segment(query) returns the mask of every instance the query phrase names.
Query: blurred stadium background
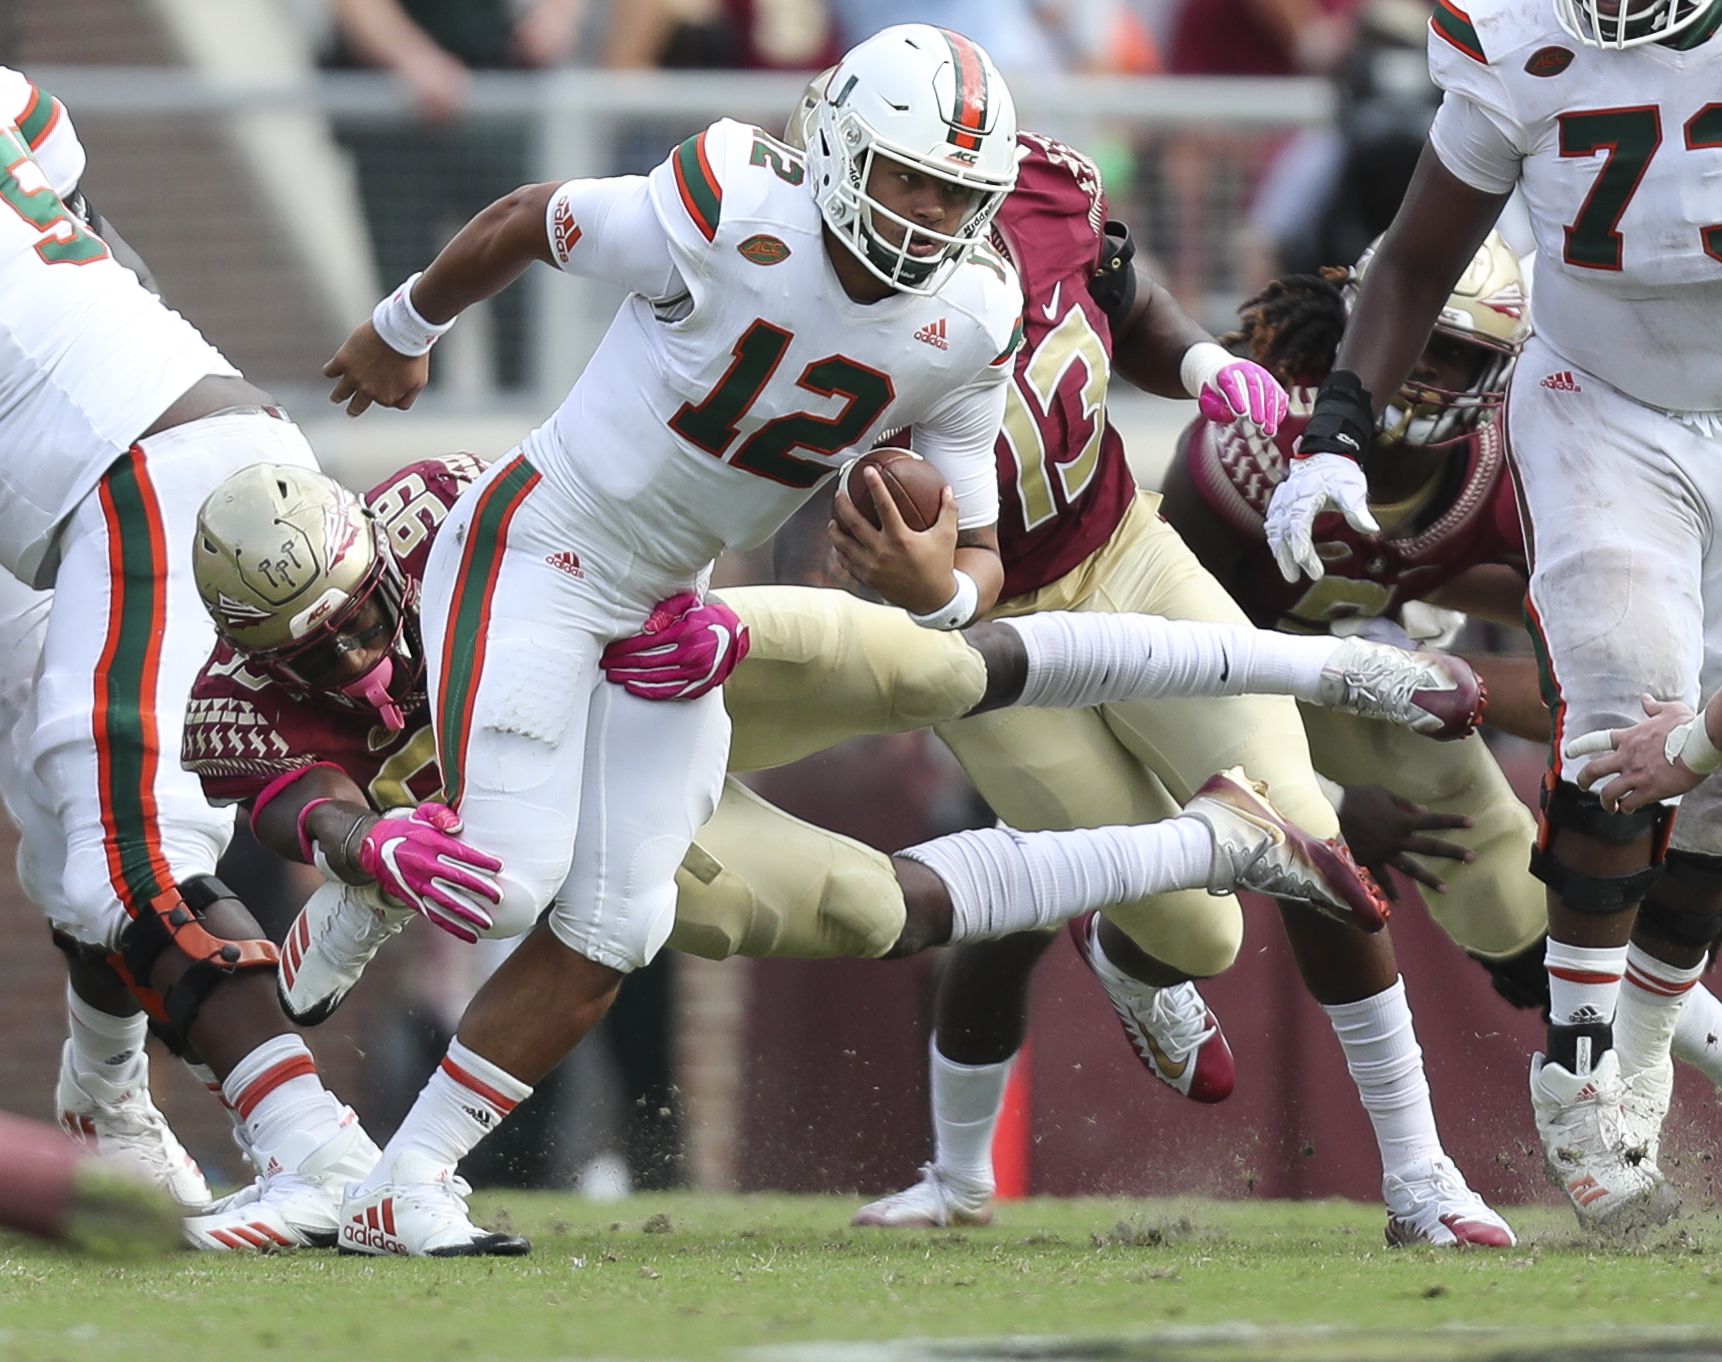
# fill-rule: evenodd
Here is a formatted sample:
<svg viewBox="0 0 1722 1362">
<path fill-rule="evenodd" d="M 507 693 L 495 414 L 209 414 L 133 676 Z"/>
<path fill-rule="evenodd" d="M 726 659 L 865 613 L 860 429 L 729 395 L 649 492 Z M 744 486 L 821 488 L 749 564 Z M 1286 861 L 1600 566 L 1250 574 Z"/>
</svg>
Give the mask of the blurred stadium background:
<svg viewBox="0 0 1722 1362">
<path fill-rule="evenodd" d="M 495 458 L 555 407 L 617 304 L 614 295 L 543 272 L 464 323 L 438 351 L 437 383 L 413 411 L 351 422 L 328 405 L 320 369 L 350 326 L 473 211 L 518 182 L 647 170 L 678 140 L 722 114 L 779 126 L 810 71 L 877 25 L 911 17 L 962 28 L 989 46 L 1012 81 L 1024 124 L 1090 151 L 1106 170 L 1114 215 L 1129 220 L 1161 276 L 1211 328 L 1225 330 L 1236 304 L 1275 271 L 1349 261 L 1390 213 L 1433 104 L 1421 53 L 1429 0 L 931 0 L 859 4 L 836 0 L 416 0 L 471 45 L 467 59 L 353 37 L 395 0 L 3 0 L 0 55 L 67 103 L 91 155 L 85 190 L 153 266 L 165 295 L 255 380 L 287 403 L 331 472 L 362 486 L 409 459 L 462 448 Z M 875 1190 L 904 1185 L 929 1149 L 923 1074 L 936 958 L 886 965 L 665 961 L 628 986 L 605 1043 L 585 1046 L 473 1181 L 579 1185 L 596 1196 L 685 1183 L 704 1189 Z M 1057 950 L 1038 984 L 1032 1044 L 1000 1142 L 1004 1191 L 1376 1197 L 1370 1136 L 1324 1016 L 1302 992 L 1268 906 L 1256 903 L 1240 967 L 1206 990 L 1238 1052 L 1240 1092 L 1219 1109 L 1178 1102 L 1141 1071 L 1072 952 Z M 1407 887 L 1394 925 L 1450 1148 L 1484 1194 L 1514 1202 L 1536 1195 L 1523 1059 L 1536 1033 L 1432 927 Z M 381 1134 L 392 1128 L 486 963 L 433 932 L 414 932 L 316 1039 L 333 1084 Z M 798 812 L 889 849 L 988 818 L 933 740 L 916 735 L 846 748 L 768 779 L 768 792 Z M 0 911 L 10 942 L 0 961 L 10 1020 L 0 1059 L 0 1103 L 46 1115 L 61 1034 L 63 976 L 38 918 L 7 880 Z M 222 1118 L 173 1064 L 157 1059 L 157 1097 L 212 1174 L 241 1176 Z M 1149 485 L 1188 409 L 1115 388 L 1110 406 Z M 297 904 L 266 869 L 277 930 Z M 726 562 L 721 580 L 761 580 L 764 563 Z M 1529 791 L 1538 758 L 1521 749 L 1513 766 Z"/>
</svg>

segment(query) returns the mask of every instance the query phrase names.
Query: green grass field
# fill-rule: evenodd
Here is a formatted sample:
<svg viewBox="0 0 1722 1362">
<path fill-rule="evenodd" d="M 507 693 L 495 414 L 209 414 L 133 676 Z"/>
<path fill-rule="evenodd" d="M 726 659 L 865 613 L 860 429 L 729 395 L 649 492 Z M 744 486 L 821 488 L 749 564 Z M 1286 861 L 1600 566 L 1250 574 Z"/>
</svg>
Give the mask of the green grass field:
<svg viewBox="0 0 1722 1362">
<path fill-rule="evenodd" d="M 1514 1215 L 1522 1246 L 1506 1252 L 1387 1251 L 1379 1207 L 1344 1203 L 1077 1200 L 1013 1203 L 988 1230 L 911 1234 L 845 1229 L 853 1198 L 650 1196 L 603 1208 L 562 1195 L 513 1193 L 478 1197 L 479 1219 L 506 1220 L 535 1240 L 529 1259 L 449 1262 L 354 1259 L 317 1251 L 243 1260 L 184 1254 L 145 1264 L 96 1264 L 9 1240 L 0 1241 L 0 1360 L 122 1357 L 130 1362 L 265 1358 L 372 1360 L 631 1358 L 796 1362 L 906 1362 L 911 1358 L 1238 1359 L 1623 1356 L 1638 1342 L 1647 1358 L 1722 1356 L 1722 1215 L 1691 1215 L 1633 1248 L 1604 1251 L 1582 1238 L 1564 1210 L 1528 1207 Z"/>
</svg>

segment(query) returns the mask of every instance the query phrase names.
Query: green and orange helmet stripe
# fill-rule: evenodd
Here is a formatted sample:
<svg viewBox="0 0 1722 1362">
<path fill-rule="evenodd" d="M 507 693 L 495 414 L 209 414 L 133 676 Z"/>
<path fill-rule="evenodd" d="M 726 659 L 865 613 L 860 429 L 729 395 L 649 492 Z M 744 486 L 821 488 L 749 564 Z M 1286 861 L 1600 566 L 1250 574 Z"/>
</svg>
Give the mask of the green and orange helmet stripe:
<svg viewBox="0 0 1722 1362">
<path fill-rule="evenodd" d="M 684 141 L 672 155 L 672 167 L 679 195 L 684 207 L 697 228 L 708 242 L 714 239 L 720 221 L 722 193 L 721 186 L 707 158 L 705 143 L 706 134 L 702 132 Z"/>
<path fill-rule="evenodd" d="M 977 150 L 981 147 L 980 136 L 986 129 L 989 82 L 984 58 L 974 43 L 959 33 L 945 29 L 939 29 L 951 52 L 955 81 L 953 104 L 947 121 L 949 126 L 947 140 L 960 149 Z"/>
<path fill-rule="evenodd" d="M 516 455 L 480 494 L 465 541 L 449 613 L 441 659 L 440 688 L 435 727 L 447 805 L 458 809 L 464 787 L 465 761 L 476 697 L 485 663 L 490 618 L 510 523 L 542 475 L 522 456 Z"/>
</svg>

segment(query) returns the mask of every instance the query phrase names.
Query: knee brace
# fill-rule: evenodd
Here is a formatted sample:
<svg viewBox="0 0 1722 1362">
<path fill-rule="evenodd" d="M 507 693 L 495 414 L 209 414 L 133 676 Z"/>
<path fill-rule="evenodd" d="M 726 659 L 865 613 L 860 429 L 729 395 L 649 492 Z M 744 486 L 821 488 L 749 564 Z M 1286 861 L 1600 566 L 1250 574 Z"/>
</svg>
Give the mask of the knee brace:
<svg viewBox="0 0 1722 1362">
<path fill-rule="evenodd" d="M 1673 943 L 1706 948 L 1713 953 L 1722 936 L 1722 857 L 1675 849 L 1668 852 L 1665 862 L 1669 894 L 1652 891 L 1640 908 L 1637 923 L 1651 933 Z"/>
<path fill-rule="evenodd" d="M 192 877 L 152 901 L 149 912 L 132 919 L 121 936 L 119 952 L 108 960 L 153 1019 L 155 1031 L 177 1055 L 186 1052 L 189 1032 L 209 994 L 243 970 L 276 969 L 279 957 L 275 945 L 262 937 L 255 921 L 240 907 L 243 924 L 231 924 L 259 934 L 248 939 L 213 934 L 205 924 L 207 912 L 223 899 L 239 903 L 230 890 L 212 874 Z M 158 961 L 172 954 L 186 967 L 160 992 L 151 983 Z"/>
<path fill-rule="evenodd" d="M 1582 913 L 1609 915 L 1637 906 L 1663 872 L 1664 856 L 1673 825 L 1674 810 L 1657 804 L 1629 814 L 1606 812 L 1597 797 L 1551 775 L 1543 787 L 1538 835 L 1530 859 L 1530 873 L 1556 893 L 1569 908 Z M 1608 876 L 1576 871 L 1562 863 L 1550 848 L 1555 830 L 1568 830 L 1609 844 L 1626 844 L 1648 833 L 1653 836 L 1649 866 L 1623 875 Z"/>
</svg>

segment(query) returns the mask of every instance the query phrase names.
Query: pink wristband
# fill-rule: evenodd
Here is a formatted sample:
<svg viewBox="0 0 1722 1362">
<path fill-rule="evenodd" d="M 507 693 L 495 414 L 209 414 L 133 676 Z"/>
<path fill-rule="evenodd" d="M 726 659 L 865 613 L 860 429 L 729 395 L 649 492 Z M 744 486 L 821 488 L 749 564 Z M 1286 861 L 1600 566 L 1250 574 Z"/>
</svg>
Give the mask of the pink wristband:
<svg viewBox="0 0 1722 1362">
<path fill-rule="evenodd" d="M 299 845 L 304 861 L 309 864 L 315 861 L 315 851 L 306 826 L 308 815 L 321 804 L 335 802 L 331 797 L 319 797 L 308 802 L 299 812 L 296 826 Z"/>
</svg>

